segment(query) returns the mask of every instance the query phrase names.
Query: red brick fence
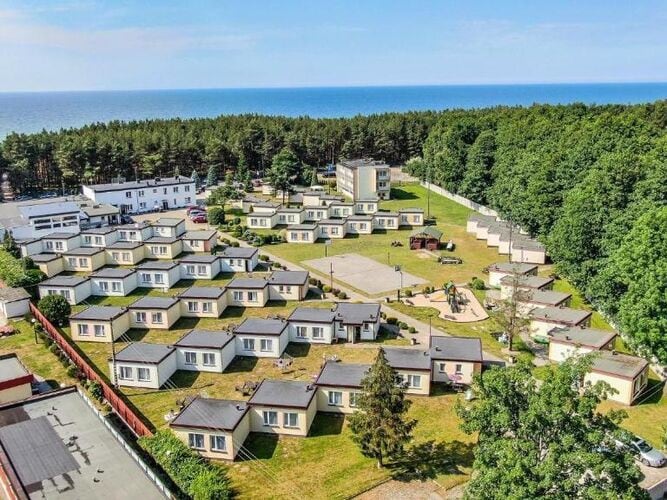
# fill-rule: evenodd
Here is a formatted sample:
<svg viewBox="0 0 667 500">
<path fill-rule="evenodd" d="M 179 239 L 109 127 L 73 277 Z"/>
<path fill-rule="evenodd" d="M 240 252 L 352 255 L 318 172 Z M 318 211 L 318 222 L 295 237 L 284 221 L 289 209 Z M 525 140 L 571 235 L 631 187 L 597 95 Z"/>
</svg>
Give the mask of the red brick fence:
<svg viewBox="0 0 667 500">
<path fill-rule="evenodd" d="M 39 310 L 34 304 L 30 303 L 30 308 L 31 312 L 44 329 L 53 340 L 88 379 L 98 382 L 102 388 L 104 398 L 111 406 L 129 428 L 139 437 L 152 435 L 151 431 L 126 403 L 118 396 L 113 388 L 99 376 L 83 357 L 79 354 L 64 336 L 51 323 Z"/>
</svg>

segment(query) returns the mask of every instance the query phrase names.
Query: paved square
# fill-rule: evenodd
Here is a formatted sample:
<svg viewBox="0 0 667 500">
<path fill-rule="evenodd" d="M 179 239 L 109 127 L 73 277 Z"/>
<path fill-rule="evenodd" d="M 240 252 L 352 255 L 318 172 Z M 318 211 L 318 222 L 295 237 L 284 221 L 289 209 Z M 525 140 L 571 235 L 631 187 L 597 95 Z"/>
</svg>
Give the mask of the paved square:
<svg viewBox="0 0 667 500">
<path fill-rule="evenodd" d="M 326 275 L 329 274 L 331 264 L 333 263 L 334 279 L 341 281 L 369 294 L 377 294 L 397 290 L 400 285 L 400 274 L 395 271 L 394 267 L 382 264 L 372 259 L 356 254 L 344 254 L 335 256 L 309 260 L 302 263 Z M 403 288 L 427 283 L 427 281 L 403 271 Z"/>
</svg>

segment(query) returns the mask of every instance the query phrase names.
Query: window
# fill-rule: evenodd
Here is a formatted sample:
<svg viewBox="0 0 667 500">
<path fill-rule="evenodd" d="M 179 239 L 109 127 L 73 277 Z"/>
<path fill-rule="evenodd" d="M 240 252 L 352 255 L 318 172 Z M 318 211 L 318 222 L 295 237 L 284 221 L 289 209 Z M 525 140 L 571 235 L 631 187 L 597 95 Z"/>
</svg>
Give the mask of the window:
<svg viewBox="0 0 667 500">
<path fill-rule="evenodd" d="M 258 298 L 258 296 L 257 292 L 250 292 L 249 290 L 248 295 L 248 301 L 251 302 L 257 302 Z"/>
<path fill-rule="evenodd" d="M 89 334 L 89 329 L 87 324 L 78 324 L 78 332 L 79 336 L 88 336 Z"/>
<path fill-rule="evenodd" d="M 68 257 L 68 265 L 71 267 L 76 267 L 77 265 L 77 259 L 73 257 Z"/>
<path fill-rule="evenodd" d="M 203 365 L 206 366 L 214 366 L 215 364 L 215 354 L 213 353 L 203 353 Z"/>
<path fill-rule="evenodd" d="M 366 223 L 360 223 L 359 225 L 359 229 L 361 230 L 365 230 L 366 228 Z"/>
<path fill-rule="evenodd" d="M 140 201 L 139 206 L 142 209 L 146 209 L 147 207 L 147 206 L 146 202 L 141 202 Z"/>
<path fill-rule="evenodd" d="M 144 195 L 144 190 L 139 190 L 138 192 L 138 196 L 141 197 L 145 196 Z M 145 203 L 144 204 L 145 206 Z"/>
<path fill-rule="evenodd" d="M 61 250 L 61 252 L 64 248 L 63 242 L 59 241 L 57 241 L 56 240 L 55 245 L 56 250 Z"/>
<path fill-rule="evenodd" d="M 289 427 L 293 428 L 298 427 L 298 413 L 291 412 L 289 413 L 284 413 L 283 424 L 284 427 Z"/>
<path fill-rule="evenodd" d="M 278 415 L 276 411 L 263 411 L 263 424 L 266 426 L 277 426 L 278 424 Z"/>
<path fill-rule="evenodd" d="M 260 350 L 263 352 L 268 352 L 272 351 L 273 340 L 269 339 L 261 339 L 260 344 Z"/>
<path fill-rule="evenodd" d="M 95 239 L 95 244 L 98 245 L 103 245 L 103 238 L 100 236 L 96 236 Z"/>
<path fill-rule="evenodd" d="M 441 373 L 446 373 L 446 363 L 444 362 L 439 362 L 438 365 L 438 372 Z"/>
<path fill-rule="evenodd" d="M 279 292 L 284 293 L 291 293 L 291 286 L 285 285 L 287 286 L 280 285 L 279 288 Z"/>
<path fill-rule="evenodd" d="M 243 292 L 239 291 L 234 291 L 233 294 L 233 299 L 236 301 L 242 301 L 243 299 Z"/>
<path fill-rule="evenodd" d="M 154 323 L 161 324 L 163 321 L 163 317 L 162 312 L 156 312 L 152 313 L 152 323 Z"/>
<path fill-rule="evenodd" d="M 112 291 L 115 292 L 121 292 L 122 290 L 121 282 L 115 281 L 113 282 L 112 283 Z"/>
<path fill-rule="evenodd" d="M 189 447 L 193 449 L 204 449 L 204 435 L 197 433 L 188 433 L 188 439 Z"/>
<path fill-rule="evenodd" d="M 342 406 L 342 392 L 336 391 L 329 391 L 328 396 L 328 402 L 329 406 Z"/>
<path fill-rule="evenodd" d="M 146 382 L 150 381 L 150 370 L 147 368 L 137 368 L 137 375 L 138 381 Z"/>
<path fill-rule="evenodd" d="M 299 338 L 306 338 L 307 336 L 307 327 L 301 326 L 297 326 L 296 329 L 296 337 Z"/>
<path fill-rule="evenodd" d="M 99 280 L 98 285 L 101 291 L 108 291 L 109 289 L 109 283 L 105 281 L 100 281 Z"/>
<path fill-rule="evenodd" d="M 52 250 L 54 246 L 52 241 L 46 241 L 45 244 L 46 249 L 48 250 Z"/>
<path fill-rule="evenodd" d="M 83 238 L 83 243 L 87 245 L 90 245 L 91 243 L 91 236 L 89 235 L 84 235 Z"/>
<path fill-rule="evenodd" d="M 351 392 L 349 395 L 349 406 L 352 407 L 356 407 L 358 404 L 358 399 L 360 394 L 357 392 Z"/>
<path fill-rule="evenodd" d="M 79 266 L 82 267 L 87 267 L 88 265 L 88 259 L 86 258 L 79 258 Z"/>
<path fill-rule="evenodd" d="M 253 226 L 257 226 L 258 224 L 258 219 L 256 218 L 251 218 L 251 225 Z"/>
<path fill-rule="evenodd" d="M 455 374 L 459 375 L 462 374 L 462 364 L 456 364 L 455 367 Z"/>
<path fill-rule="evenodd" d="M 337 235 L 338 233 L 338 228 L 336 227 L 331 227 L 331 234 L 333 235 Z"/>
<path fill-rule="evenodd" d="M 95 337 L 104 337 L 105 335 L 105 326 L 103 325 L 94 325 L 94 333 Z"/>
<path fill-rule="evenodd" d="M 197 359 L 196 352 L 192 352 L 186 351 L 185 353 L 184 351 L 185 360 L 185 364 L 188 365 L 194 365 L 197 363 Z"/>
<path fill-rule="evenodd" d="M 129 199 L 130 198 L 132 198 L 132 193 L 131 191 L 127 191 L 126 193 L 125 191 L 125 197 Z"/>
<path fill-rule="evenodd" d="M 176 187 L 173 187 L 173 193 L 178 193 L 179 191 L 179 190 L 178 186 L 174 186 Z"/>
<path fill-rule="evenodd" d="M 421 386 L 421 376 L 419 375 L 415 375 L 409 374 L 406 376 L 404 376 L 404 381 L 406 381 L 409 388 L 420 388 Z"/>
<path fill-rule="evenodd" d="M 156 273 L 155 276 L 155 283 L 158 284 L 163 284 L 165 283 L 164 279 L 164 275 L 160 273 Z"/>
<path fill-rule="evenodd" d="M 195 274 L 195 266 L 193 265 L 188 265 L 187 264 L 186 269 L 187 274 L 191 274 L 191 275 Z"/>
<path fill-rule="evenodd" d="M 119 378 L 122 380 L 132 380 L 133 378 L 133 371 L 131 367 L 121 366 L 119 368 Z"/>
<path fill-rule="evenodd" d="M 244 338 L 243 341 L 243 349 L 247 351 L 253 351 L 255 348 L 255 340 L 250 338 Z"/>
<path fill-rule="evenodd" d="M 204 313 L 208 313 L 212 312 L 212 303 L 210 302 L 203 302 L 202 305 L 202 312 Z"/>
<path fill-rule="evenodd" d="M 128 252 L 123 252 L 122 255 L 122 261 L 126 262 L 130 262 L 131 260 L 131 254 Z"/>
<path fill-rule="evenodd" d="M 118 261 L 120 257 L 120 253 L 118 252 L 112 252 L 112 258 L 114 261 Z"/>
<path fill-rule="evenodd" d="M 207 267 L 204 265 L 199 265 L 198 268 L 198 274 L 201 275 L 206 275 L 207 273 Z"/>
<path fill-rule="evenodd" d="M 199 241 L 197 240 L 189 240 L 189 245 L 193 247 L 199 247 L 200 245 Z"/>
<path fill-rule="evenodd" d="M 191 203 L 191 197 L 185 197 L 185 203 L 187 204 Z M 186 191 L 188 190 L 188 186 L 186 186 Z"/>
<path fill-rule="evenodd" d="M 188 301 L 187 303 L 188 311 L 191 312 L 197 312 L 198 310 L 198 302 Z"/>
<path fill-rule="evenodd" d="M 370 324 L 368 323 L 364 323 L 363 326 L 363 330 L 367 332 L 370 328 Z"/>
<path fill-rule="evenodd" d="M 188 185 L 184 186 L 184 190 L 185 192 L 189 192 L 190 191 L 190 187 L 191 186 Z"/>
<path fill-rule="evenodd" d="M 217 435 L 210 435 L 210 447 L 212 451 L 226 452 L 226 440 L 225 436 Z"/>
<path fill-rule="evenodd" d="M 152 275 L 149 273 L 141 273 L 141 279 L 143 283 L 151 283 L 152 281 Z"/>
<path fill-rule="evenodd" d="M 312 329 L 312 333 L 313 339 L 323 339 L 324 337 L 324 331 L 322 327 L 313 327 Z"/>
<path fill-rule="evenodd" d="M 298 233 L 294 232 L 290 232 L 290 240 L 298 240 Z"/>
<path fill-rule="evenodd" d="M 138 323 L 145 323 L 146 321 L 146 314 L 147 313 L 138 311 L 139 312 L 135 312 L 135 322 Z"/>
</svg>

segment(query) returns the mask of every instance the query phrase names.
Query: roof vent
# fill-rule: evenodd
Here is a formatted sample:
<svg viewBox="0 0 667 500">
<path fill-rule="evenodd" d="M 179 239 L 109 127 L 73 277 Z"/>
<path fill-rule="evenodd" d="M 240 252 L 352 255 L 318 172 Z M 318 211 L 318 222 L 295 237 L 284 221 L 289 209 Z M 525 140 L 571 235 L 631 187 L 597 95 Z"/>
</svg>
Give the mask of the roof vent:
<svg viewBox="0 0 667 500">
<path fill-rule="evenodd" d="M 440 346 L 435 346 L 435 351 L 440 352 L 441 350 Z"/>
<path fill-rule="evenodd" d="M 239 404 L 237 404 L 236 407 L 237 411 L 242 411 L 245 409 Z"/>
<path fill-rule="evenodd" d="M 312 391 L 313 390 L 313 386 L 312 384 L 308 384 L 306 388 L 307 393 L 308 391 Z"/>
<path fill-rule="evenodd" d="M 161 178 L 159 177 L 155 177 L 154 180 L 156 182 L 160 182 L 161 180 Z"/>
</svg>

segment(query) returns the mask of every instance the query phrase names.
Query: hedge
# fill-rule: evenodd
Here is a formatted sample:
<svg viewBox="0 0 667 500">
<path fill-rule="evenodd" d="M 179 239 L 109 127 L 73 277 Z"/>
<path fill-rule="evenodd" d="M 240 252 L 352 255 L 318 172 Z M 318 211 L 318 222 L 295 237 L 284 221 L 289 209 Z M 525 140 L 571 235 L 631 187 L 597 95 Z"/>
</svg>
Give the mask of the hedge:
<svg viewBox="0 0 667 500">
<path fill-rule="evenodd" d="M 189 497 L 195 500 L 225 500 L 233 497 L 229 479 L 224 469 L 209 462 L 190 449 L 169 431 L 162 430 L 149 437 L 143 437 L 139 439 L 139 443 L 155 460 L 171 478 L 178 487 Z"/>
</svg>

